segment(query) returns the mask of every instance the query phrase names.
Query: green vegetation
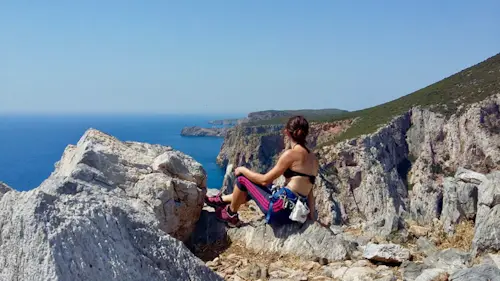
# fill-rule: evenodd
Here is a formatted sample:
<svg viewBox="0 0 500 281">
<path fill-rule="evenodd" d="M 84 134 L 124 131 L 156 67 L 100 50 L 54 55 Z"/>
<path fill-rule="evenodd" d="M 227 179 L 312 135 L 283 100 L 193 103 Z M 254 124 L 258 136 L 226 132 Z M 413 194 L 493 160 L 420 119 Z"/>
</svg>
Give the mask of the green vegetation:
<svg viewBox="0 0 500 281">
<path fill-rule="evenodd" d="M 405 113 L 413 107 L 418 106 L 429 108 L 446 116 L 450 115 L 465 108 L 469 104 L 483 100 L 489 96 L 500 93 L 500 53 L 494 56 L 480 63 L 424 88 L 395 100 L 373 107 L 357 111 L 349 112 L 338 115 L 318 114 L 312 117 L 310 121 L 317 122 L 329 122 L 350 119 L 356 119 L 353 125 L 343 133 L 329 143 L 322 144 L 324 145 L 334 143 L 344 140 L 354 138 L 360 135 L 374 132 L 381 126 L 387 123 L 395 117 Z M 260 122 L 268 124 L 284 122 L 284 118 L 268 120 Z"/>
<path fill-rule="evenodd" d="M 483 100 L 489 96 L 500 93 L 500 54 L 497 55 L 438 82 L 415 92 L 390 102 L 370 108 L 345 114 L 338 118 L 331 118 L 330 121 L 346 119 L 359 118 L 347 131 L 336 139 L 336 142 L 347 139 L 353 138 L 360 135 L 374 132 L 382 125 L 386 124 L 393 118 L 406 112 L 414 106 L 419 106 L 431 108 L 435 111 L 447 116 L 457 112 L 460 106 L 463 106 Z"/>
</svg>

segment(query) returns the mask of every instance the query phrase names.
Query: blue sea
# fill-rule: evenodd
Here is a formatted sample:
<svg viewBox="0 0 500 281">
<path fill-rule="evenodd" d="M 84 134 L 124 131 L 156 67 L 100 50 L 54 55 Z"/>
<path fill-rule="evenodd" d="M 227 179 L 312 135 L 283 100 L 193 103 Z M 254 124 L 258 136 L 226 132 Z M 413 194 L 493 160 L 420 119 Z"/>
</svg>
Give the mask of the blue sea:
<svg viewBox="0 0 500 281">
<path fill-rule="evenodd" d="M 110 116 L 54 116 L 0 115 L 0 180 L 17 190 L 26 191 L 36 187 L 53 172 L 55 162 L 59 160 L 67 144 L 76 144 L 85 131 L 89 128 L 94 128 L 112 135 L 123 141 L 137 141 L 170 146 L 191 156 L 203 165 L 208 175 L 208 188 L 220 188 L 223 179 L 224 171 L 215 164 L 216 157 L 223 142 L 223 138 L 203 137 L 184 137 L 180 136 L 181 129 L 186 126 L 210 126 L 207 121 L 226 118 L 228 116 L 175 116 L 171 115 L 131 116 Z"/>
</svg>

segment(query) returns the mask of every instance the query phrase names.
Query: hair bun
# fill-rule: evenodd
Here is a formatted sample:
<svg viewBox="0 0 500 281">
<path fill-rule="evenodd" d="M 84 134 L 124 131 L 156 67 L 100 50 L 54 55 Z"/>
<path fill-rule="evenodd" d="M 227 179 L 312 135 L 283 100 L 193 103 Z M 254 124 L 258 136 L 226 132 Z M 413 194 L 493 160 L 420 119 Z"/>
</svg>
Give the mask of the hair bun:
<svg viewBox="0 0 500 281">
<path fill-rule="evenodd" d="M 306 119 L 302 116 L 295 116 L 291 118 L 290 118 L 288 122 L 287 123 L 286 128 L 295 142 L 296 142 L 303 145 L 306 143 L 306 138 L 309 132 L 309 125 Z"/>
</svg>

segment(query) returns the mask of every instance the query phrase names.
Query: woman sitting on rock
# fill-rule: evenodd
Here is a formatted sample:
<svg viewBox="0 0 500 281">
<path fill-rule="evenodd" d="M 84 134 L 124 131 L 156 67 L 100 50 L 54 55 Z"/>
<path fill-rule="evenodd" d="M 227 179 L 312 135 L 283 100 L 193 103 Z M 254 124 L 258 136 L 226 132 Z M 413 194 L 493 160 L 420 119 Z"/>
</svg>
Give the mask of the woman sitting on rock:
<svg viewBox="0 0 500 281">
<path fill-rule="evenodd" d="M 216 208 L 216 215 L 219 220 L 227 222 L 229 226 L 236 226 L 239 222 L 238 211 L 241 205 L 250 199 L 254 200 L 265 215 L 268 223 L 285 224 L 294 220 L 303 222 L 308 217 L 313 220 L 315 211 L 314 206 L 313 187 L 319 167 L 316 157 L 306 146 L 306 140 L 309 130 L 308 120 L 301 116 L 295 116 L 288 120 L 284 133 L 291 142 L 291 149 L 286 150 L 281 156 L 275 166 L 265 174 L 256 173 L 244 167 L 235 168 L 236 183 L 232 194 L 223 196 L 219 195 L 205 198 L 207 205 Z M 273 193 L 269 187 L 281 174 L 286 178 L 285 186 L 278 189 Z"/>
</svg>

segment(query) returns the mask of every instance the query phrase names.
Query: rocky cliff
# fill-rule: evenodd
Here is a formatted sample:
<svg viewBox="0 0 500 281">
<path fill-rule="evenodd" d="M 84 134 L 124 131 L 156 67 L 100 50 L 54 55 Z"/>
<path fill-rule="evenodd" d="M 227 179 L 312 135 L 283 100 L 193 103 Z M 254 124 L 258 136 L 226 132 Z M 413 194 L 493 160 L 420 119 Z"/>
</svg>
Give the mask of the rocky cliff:
<svg viewBox="0 0 500 281">
<path fill-rule="evenodd" d="M 168 147 L 131 142 L 122 142 L 110 136 L 95 130 L 88 130 L 76 146 L 68 146 L 52 175 L 37 188 L 28 192 L 18 192 L 0 183 L 0 280 L 220 280 L 219 276 L 215 274 L 198 259 L 177 239 L 184 240 L 190 235 L 200 214 L 206 189 L 206 175 L 201 165 L 189 157 Z"/>
<path fill-rule="evenodd" d="M 196 136 L 207 137 L 205 136 L 214 137 L 224 137 L 228 129 L 229 128 L 204 128 L 196 126 L 192 126 L 194 127 L 187 127 L 183 128 L 181 132 L 181 136 Z"/>
<path fill-rule="evenodd" d="M 230 164 L 234 166 L 246 166 L 260 172 L 264 172 L 271 168 L 277 159 L 277 157 L 286 147 L 287 143 L 285 140 L 283 132 L 284 126 L 277 123 L 277 125 L 236 126 L 228 131 L 218 156 L 217 163 L 224 167 Z M 311 123 L 310 134 L 307 141 L 310 147 L 314 147 L 319 143 L 323 143 L 329 141 L 349 127 L 353 120 L 343 120 L 343 121 L 324 123 Z"/>
<path fill-rule="evenodd" d="M 440 217 L 443 209 L 444 178 L 454 174 L 460 166 L 477 172 L 488 173 L 500 167 L 500 54 L 477 65 L 414 93 L 380 106 L 348 114 L 333 121 L 312 124 L 309 142 L 319 157 L 321 164 L 321 173 L 316 187 L 318 214 L 324 224 L 359 224 L 380 234 L 387 235 L 400 228 L 409 220 L 425 225 Z M 227 135 L 217 161 L 222 165 L 246 165 L 260 172 L 268 171 L 285 146 L 277 125 L 269 126 L 237 127 Z M 255 130 L 262 130 L 266 133 L 255 134 Z"/>
</svg>

